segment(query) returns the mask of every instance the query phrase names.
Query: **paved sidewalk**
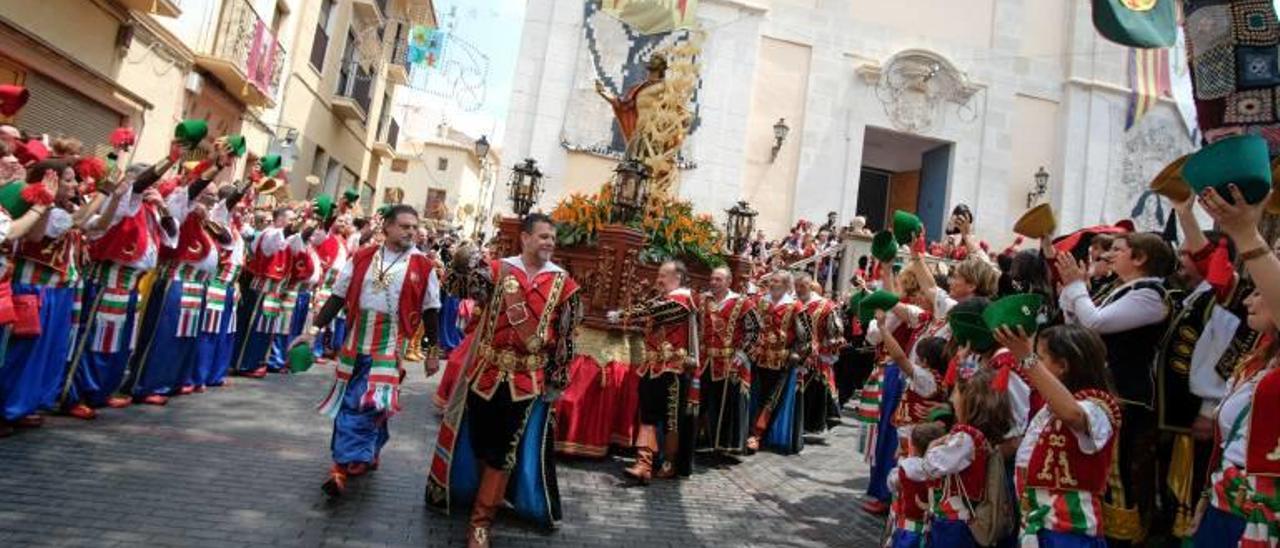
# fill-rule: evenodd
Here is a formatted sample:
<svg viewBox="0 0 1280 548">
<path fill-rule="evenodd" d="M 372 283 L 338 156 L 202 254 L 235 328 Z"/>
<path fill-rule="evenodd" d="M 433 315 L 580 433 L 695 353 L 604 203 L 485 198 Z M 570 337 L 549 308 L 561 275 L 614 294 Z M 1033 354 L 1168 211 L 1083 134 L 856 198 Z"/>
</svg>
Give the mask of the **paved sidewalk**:
<svg viewBox="0 0 1280 548">
<path fill-rule="evenodd" d="M 176 398 L 166 407 L 135 406 L 124 410 L 104 410 L 94 422 L 51 416 L 44 426 L 0 441 L 0 546 L 195 546 L 456 546 L 464 544 L 466 516 L 445 517 L 426 511 L 422 500 L 429 450 L 433 447 L 438 420 L 429 400 L 436 387 L 414 366 L 401 398 L 406 411 L 394 419 L 381 471 L 353 481 L 347 497 L 329 502 L 319 490 L 328 466 L 329 421 L 312 410 L 331 380 L 332 367 L 318 366 L 306 374 L 255 380 L 235 378 L 230 386 L 199 395 Z M 828 435 L 827 444 L 810 443 L 799 457 L 758 454 L 733 467 L 699 466 L 688 480 L 634 488 L 621 479 L 622 460 L 560 462 L 559 470 L 565 517 L 558 531 L 547 533 L 509 519 L 500 519 L 493 538 L 495 547 L 516 546 L 874 546 L 882 523 L 858 511 L 859 494 L 865 486 L 866 467 L 854 452 L 856 430 L 846 423 Z"/>
</svg>

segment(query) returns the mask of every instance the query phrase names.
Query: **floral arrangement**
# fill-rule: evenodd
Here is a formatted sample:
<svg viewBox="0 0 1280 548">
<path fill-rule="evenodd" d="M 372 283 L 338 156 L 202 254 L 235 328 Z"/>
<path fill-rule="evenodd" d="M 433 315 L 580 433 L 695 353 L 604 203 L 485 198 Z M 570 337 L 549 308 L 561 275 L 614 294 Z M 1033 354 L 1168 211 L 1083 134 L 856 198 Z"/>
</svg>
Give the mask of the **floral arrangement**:
<svg viewBox="0 0 1280 548">
<path fill-rule="evenodd" d="M 673 199 L 661 199 L 654 202 L 642 219 L 632 222 L 629 226 L 641 230 L 648 236 L 646 249 L 640 255 L 641 261 L 656 263 L 671 259 L 693 260 L 708 267 L 723 266 L 724 261 L 720 254 L 724 244 L 723 235 L 710 214 L 694 214 L 691 202 Z M 561 200 L 550 213 L 557 226 L 557 244 L 561 246 L 594 245 L 597 240 L 599 228 L 609 223 L 612 199 L 610 185 L 605 185 L 599 192 L 588 196 L 576 192 Z"/>
</svg>

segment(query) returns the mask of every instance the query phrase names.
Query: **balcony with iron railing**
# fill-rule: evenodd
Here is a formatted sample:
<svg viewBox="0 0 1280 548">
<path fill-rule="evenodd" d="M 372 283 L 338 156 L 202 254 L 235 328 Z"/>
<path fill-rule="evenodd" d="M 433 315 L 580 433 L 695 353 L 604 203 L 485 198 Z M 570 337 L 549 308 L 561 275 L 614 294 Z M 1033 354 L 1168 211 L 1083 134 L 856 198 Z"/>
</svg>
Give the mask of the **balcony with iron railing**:
<svg viewBox="0 0 1280 548">
<path fill-rule="evenodd" d="M 392 118 L 388 117 L 386 122 L 382 126 L 373 146 L 374 153 L 380 156 L 393 159 L 396 155 L 399 127 L 396 121 Z M 386 105 L 383 109 L 389 109 L 390 105 Z"/>
<path fill-rule="evenodd" d="M 407 85 L 409 76 L 407 62 L 407 40 L 408 26 L 401 22 L 396 24 L 395 32 L 391 34 L 394 40 L 390 48 L 391 53 L 387 68 L 387 79 L 389 84 L 402 85 Z"/>
<path fill-rule="evenodd" d="M 358 63 L 352 60 L 345 60 L 338 76 L 338 85 L 332 100 L 332 106 L 335 114 L 344 119 L 365 119 L 370 111 L 372 95 L 373 77 Z"/>
<path fill-rule="evenodd" d="M 379 24 L 387 18 L 388 14 L 388 0 L 352 0 L 353 13 L 357 17 L 370 24 Z"/>
<path fill-rule="evenodd" d="M 255 11 L 249 0 L 224 0 L 215 29 L 212 44 L 206 51 L 196 55 L 196 64 L 219 80 L 230 93 L 235 94 L 247 105 L 270 108 L 275 106 L 277 93 L 283 69 L 285 52 L 269 26 Z"/>
<path fill-rule="evenodd" d="M 180 16 L 182 12 L 181 5 L 183 0 L 117 0 L 118 3 L 130 10 L 162 16 L 175 18 Z"/>
</svg>

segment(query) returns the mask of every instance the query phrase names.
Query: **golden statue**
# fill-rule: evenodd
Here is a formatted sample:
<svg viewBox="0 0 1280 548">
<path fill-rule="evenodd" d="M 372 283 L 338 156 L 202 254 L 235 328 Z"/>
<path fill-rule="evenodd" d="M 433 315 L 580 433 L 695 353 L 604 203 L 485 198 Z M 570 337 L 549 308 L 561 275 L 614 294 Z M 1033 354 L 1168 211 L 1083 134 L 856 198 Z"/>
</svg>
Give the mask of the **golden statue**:
<svg viewBox="0 0 1280 548">
<path fill-rule="evenodd" d="M 631 87 L 621 96 L 610 95 L 600 80 L 596 80 L 595 85 L 596 92 L 609 103 L 612 108 L 624 138 L 627 158 L 644 160 L 637 138 L 637 131 L 642 139 L 646 136 L 657 114 L 663 95 L 666 91 L 665 73 L 667 69 L 667 61 L 661 53 L 654 53 L 647 62 L 647 75 L 645 80 Z"/>
<path fill-rule="evenodd" d="M 662 215 L 661 205 L 674 196 L 679 174 L 678 164 L 680 148 L 692 122 L 692 113 L 688 105 L 693 96 L 698 80 L 698 69 L 695 60 L 704 37 L 702 32 L 694 32 L 684 41 L 660 53 L 654 53 L 646 63 L 647 75 L 645 80 L 633 86 L 620 96 L 611 96 L 598 79 L 595 91 L 612 106 L 626 144 L 625 158 L 640 161 L 649 168 L 650 190 L 647 214 Z"/>
</svg>

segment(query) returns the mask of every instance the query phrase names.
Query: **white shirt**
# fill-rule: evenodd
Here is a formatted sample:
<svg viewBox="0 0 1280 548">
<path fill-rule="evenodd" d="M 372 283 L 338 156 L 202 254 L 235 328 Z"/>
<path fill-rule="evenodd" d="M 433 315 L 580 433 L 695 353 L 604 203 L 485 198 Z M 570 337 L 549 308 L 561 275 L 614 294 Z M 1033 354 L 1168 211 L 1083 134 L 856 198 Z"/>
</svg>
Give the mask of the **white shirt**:
<svg viewBox="0 0 1280 548">
<path fill-rule="evenodd" d="M 231 244 L 217 244 L 223 249 L 230 250 L 229 264 L 238 266 L 244 263 L 245 248 L 244 239 L 232 232 Z M 232 226 L 232 220 L 230 212 L 226 206 L 225 201 L 220 201 L 210 210 L 210 218 L 215 222 L 229 228 Z"/>
<path fill-rule="evenodd" d="M 49 238 L 59 238 L 68 232 L 73 226 L 73 219 L 71 213 L 58 207 L 54 207 L 49 210 L 45 232 L 45 236 Z"/>
<path fill-rule="evenodd" d="M 282 229 L 272 226 L 268 226 L 254 240 L 254 248 L 255 252 L 270 256 L 279 252 L 285 248 L 287 242 Z"/>
<path fill-rule="evenodd" d="M 1220 401 L 1227 393 L 1229 383 L 1218 374 L 1216 367 L 1220 359 L 1230 346 L 1241 322 L 1240 318 L 1214 301 L 1209 319 L 1194 347 L 1191 358 L 1189 377 L 1189 387 L 1191 393 L 1202 399 L 1200 416 L 1210 417 Z M 1189 303 L 1205 291 L 1212 291 L 1212 286 L 1207 282 L 1202 282 L 1184 302 Z"/>
<path fill-rule="evenodd" d="M 1109 300 L 1100 307 L 1094 304 L 1083 281 L 1077 281 L 1065 286 L 1060 296 L 1060 306 L 1064 313 L 1067 322 L 1077 324 L 1094 330 L 1101 334 L 1120 333 L 1162 321 L 1168 314 L 1168 310 L 1161 295 L 1154 290 L 1148 289 L 1138 289 L 1129 291 L 1116 300 Z M 1159 281 L 1159 278 L 1148 277 L 1132 280 L 1115 289 L 1116 294 L 1127 287 L 1141 282 L 1152 281 Z"/>
<path fill-rule="evenodd" d="M 954 431 L 930 447 L 924 455 L 922 470 L 926 479 L 937 479 L 962 472 L 972 464 L 975 458 L 976 445 L 972 437 L 967 433 L 959 431 Z"/>
<path fill-rule="evenodd" d="M 1087 424 L 1084 431 L 1071 430 L 1075 437 L 1082 452 L 1092 456 L 1103 448 L 1113 433 L 1113 426 L 1106 412 L 1097 402 L 1089 400 L 1077 401 L 1084 410 Z M 1030 463 L 1031 457 L 1042 433 L 1056 417 L 1047 405 L 1042 407 L 1028 425 L 1027 431 L 1018 448 L 1015 459 L 1015 467 L 1025 467 Z"/>
<path fill-rule="evenodd" d="M 1243 468 L 1246 460 L 1248 434 L 1250 421 L 1248 415 L 1240 420 L 1240 424 L 1233 437 L 1231 433 L 1236 421 L 1251 403 L 1258 384 L 1269 369 L 1254 374 L 1251 378 L 1241 381 L 1221 403 L 1218 409 L 1218 425 L 1222 438 L 1222 458 L 1233 465 Z M 1248 412 L 1252 412 L 1251 406 Z"/>
<path fill-rule="evenodd" d="M 901 305 L 905 311 L 908 318 L 908 325 L 913 329 L 919 326 L 920 316 L 923 312 L 921 308 L 908 304 Z M 883 334 L 879 330 L 878 322 L 872 321 L 866 328 L 866 342 L 872 345 L 877 345 L 881 343 Z M 886 311 L 886 329 L 891 335 L 902 324 L 898 314 L 892 311 Z"/>
<path fill-rule="evenodd" d="M 421 252 L 411 248 L 404 252 L 389 251 L 384 245 L 375 255 L 363 279 L 359 301 L 361 309 L 388 314 L 394 317 L 398 316 L 399 298 L 410 259 L 414 255 L 421 255 Z M 421 305 L 422 310 L 440 308 L 440 282 L 433 268 L 429 275 L 427 286 Z M 334 295 L 346 295 L 353 273 L 354 263 L 349 261 L 341 271 L 333 289 Z M 387 288 L 379 288 L 375 283 L 375 273 L 382 268 L 387 268 Z"/>
</svg>

